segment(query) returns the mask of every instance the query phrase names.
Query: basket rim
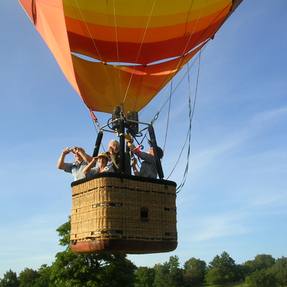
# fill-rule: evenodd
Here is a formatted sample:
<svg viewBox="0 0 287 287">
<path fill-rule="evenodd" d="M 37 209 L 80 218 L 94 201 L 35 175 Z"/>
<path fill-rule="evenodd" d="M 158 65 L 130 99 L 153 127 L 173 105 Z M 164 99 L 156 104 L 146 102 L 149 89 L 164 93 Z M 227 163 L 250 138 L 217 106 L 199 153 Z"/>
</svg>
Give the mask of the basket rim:
<svg viewBox="0 0 287 287">
<path fill-rule="evenodd" d="M 176 182 L 168 180 L 160 179 L 156 179 L 138 176 L 122 174 L 118 173 L 106 172 L 104 173 L 100 173 L 91 177 L 78 180 L 71 183 L 71 187 L 73 187 L 86 182 L 99 178 L 112 178 L 127 179 L 135 181 L 144 182 L 146 182 L 158 184 L 172 186 L 176 187 L 177 186 Z"/>
</svg>

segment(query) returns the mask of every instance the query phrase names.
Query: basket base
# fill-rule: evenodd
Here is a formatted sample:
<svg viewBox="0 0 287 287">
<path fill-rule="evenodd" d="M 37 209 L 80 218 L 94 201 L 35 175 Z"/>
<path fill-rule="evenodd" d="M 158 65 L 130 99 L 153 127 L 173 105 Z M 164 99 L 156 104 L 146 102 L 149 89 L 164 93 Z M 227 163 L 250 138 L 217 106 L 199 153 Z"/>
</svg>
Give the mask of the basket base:
<svg viewBox="0 0 287 287">
<path fill-rule="evenodd" d="M 108 239 L 104 240 L 95 240 L 83 241 L 70 244 L 71 250 L 76 253 L 96 253 L 104 251 L 109 252 L 121 252 L 129 254 L 141 254 L 154 253 L 169 252 L 175 250 L 177 246 L 177 241 L 152 241 L 134 240 L 112 239 Z"/>
</svg>

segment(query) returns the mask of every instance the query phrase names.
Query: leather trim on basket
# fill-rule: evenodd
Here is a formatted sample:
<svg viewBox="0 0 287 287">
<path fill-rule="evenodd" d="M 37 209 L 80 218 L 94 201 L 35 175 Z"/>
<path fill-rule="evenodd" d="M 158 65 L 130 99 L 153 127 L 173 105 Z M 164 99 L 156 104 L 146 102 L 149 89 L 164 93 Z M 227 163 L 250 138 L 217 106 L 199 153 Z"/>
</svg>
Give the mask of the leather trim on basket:
<svg viewBox="0 0 287 287">
<path fill-rule="evenodd" d="M 76 253 L 86 253 L 106 251 L 109 252 L 117 252 L 119 251 L 124 253 L 135 254 L 152 253 L 165 252 L 169 252 L 175 250 L 177 246 L 177 241 L 156 241 L 132 240 L 110 239 L 105 240 L 94 240 L 72 243 L 70 245 L 71 250 Z"/>
</svg>

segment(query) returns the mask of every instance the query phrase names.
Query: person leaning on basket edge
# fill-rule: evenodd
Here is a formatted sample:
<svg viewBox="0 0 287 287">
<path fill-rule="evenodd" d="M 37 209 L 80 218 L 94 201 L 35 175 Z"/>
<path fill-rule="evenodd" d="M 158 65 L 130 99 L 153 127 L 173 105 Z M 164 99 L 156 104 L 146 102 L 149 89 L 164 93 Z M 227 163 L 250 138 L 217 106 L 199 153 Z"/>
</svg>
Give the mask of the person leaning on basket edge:
<svg viewBox="0 0 287 287">
<path fill-rule="evenodd" d="M 84 169 L 92 159 L 92 157 L 87 154 L 83 148 L 79 147 L 71 147 L 73 148 L 66 147 L 62 152 L 58 160 L 57 165 L 58 169 L 64 170 L 64 171 L 72 174 L 74 178 L 75 181 L 86 177 L 86 176 L 83 172 Z M 70 163 L 65 162 L 65 158 L 69 153 L 73 153 L 74 155 L 74 162 Z"/>
</svg>

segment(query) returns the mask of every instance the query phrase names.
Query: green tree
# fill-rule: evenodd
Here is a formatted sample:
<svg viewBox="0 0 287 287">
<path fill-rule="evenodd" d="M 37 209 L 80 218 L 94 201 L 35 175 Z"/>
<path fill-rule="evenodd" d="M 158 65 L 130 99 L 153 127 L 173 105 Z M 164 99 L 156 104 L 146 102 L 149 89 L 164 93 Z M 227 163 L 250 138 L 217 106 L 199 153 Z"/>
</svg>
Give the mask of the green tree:
<svg viewBox="0 0 287 287">
<path fill-rule="evenodd" d="M 270 272 L 274 275 L 280 286 L 284 287 L 287 286 L 287 257 L 284 257 L 277 259 L 274 265 L 270 268 Z"/>
<path fill-rule="evenodd" d="M 39 268 L 38 273 L 39 277 L 36 280 L 33 286 L 34 287 L 52 287 L 52 283 L 51 285 L 50 280 L 51 267 L 48 266 L 44 264 Z"/>
<path fill-rule="evenodd" d="M 248 275 L 254 272 L 255 271 L 259 271 L 261 270 L 270 268 L 275 263 L 275 259 L 270 255 L 262 254 L 255 256 L 254 260 L 250 260 L 244 263 L 245 275 Z"/>
<path fill-rule="evenodd" d="M 144 267 L 140 267 L 136 269 L 135 274 L 135 287 L 152 287 L 153 285 L 155 274 L 155 272 L 153 268 Z"/>
<path fill-rule="evenodd" d="M 60 238 L 59 239 L 59 244 L 62 246 L 68 247 L 70 242 L 70 232 L 71 228 L 70 217 L 69 220 L 65 223 L 58 227 L 56 231 L 57 231 Z"/>
<path fill-rule="evenodd" d="M 264 269 L 260 270 L 258 270 L 247 276 L 245 282 L 248 287 L 275 287 L 279 286 L 278 283 L 278 282 L 273 274 Z"/>
<path fill-rule="evenodd" d="M 223 252 L 220 257 L 219 255 L 215 256 L 211 263 L 209 265 L 208 270 L 206 276 L 206 282 L 209 284 L 222 284 L 235 282 L 239 280 L 238 272 L 238 268 L 234 261 L 229 255 L 227 252 Z"/>
<path fill-rule="evenodd" d="M 108 287 L 127 286 L 125 287 L 133 286 L 134 282 L 134 274 L 135 266 L 130 261 L 126 259 L 126 255 L 121 253 L 113 254 L 108 253 L 88 254 L 74 254 L 70 249 L 68 245 L 69 241 L 70 223 L 68 222 L 59 227 L 57 230 L 60 236 L 60 244 L 66 246 L 66 250 L 57 254 L 55 262 L 51 265 L 50 281 L 51 279 L 50 285 L 58 287 Z"/>
<path fill-rule="evenodd" d="M 174 256 L 170 257 L 169 261 L 163 264 L 159 264 L 155 265 L 154 270 L 155 268 L 155 277 L 153 286 L 156 287 L 173 287 L 182 286 L 183 284 L 183 271 L 179 266 L 179 261 L 177 256 Z"/>
<path fill-rule="evenodd" d="M 188 260 L 187 260 L 184 265 L 183 275 L 184 279 L 184 285 L 188 287 L 190 286 L 199 285 L 203 284 L 205 276 L 206 270 L 206 263 L 200 259 L 192 258 Z"/>
<path fill-rule="evenodd" d="M 34 270 L 29 268 L 25 268 L 24 270 L 20 272 L 18 279 L 19 279 L 19 286 L 22 287 L 34 287 L 36 281 L 39 277 L 39 276 L 38 272 Z"/>
<path fill-rule="evenodd" d="M 171 256 L 168 263 L 167 263 L 169 271 L 169 277 L 172 284 L 172 286 L 181 286 L 183 283 L 183 270 L 180 268 L 179 259 L 177 256 Z"/>
<path fill-rule="evenodd" d="M 167 263 L 163 263 L 165 264 L 157 264 L 154 266 L 155 276 L 154 280 L 153 287 L 171 287 L 169 280 L 169 272 L 168 268 Z"/>
<path fill-rule="evenodd" d="M 11 270 L 9 270 L 4 274 L 3 278 L 0 282 L 0 287 L 19 287 L 19 282 L 17 276 L 17 274 Z"/>
</svg>

